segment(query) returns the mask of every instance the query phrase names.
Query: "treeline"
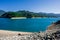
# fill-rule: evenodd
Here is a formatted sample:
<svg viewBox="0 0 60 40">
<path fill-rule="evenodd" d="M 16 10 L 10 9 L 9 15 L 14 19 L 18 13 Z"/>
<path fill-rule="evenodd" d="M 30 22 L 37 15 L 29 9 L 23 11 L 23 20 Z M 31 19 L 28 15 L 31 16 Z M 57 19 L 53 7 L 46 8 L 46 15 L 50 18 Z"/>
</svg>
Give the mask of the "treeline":
<svg viewBox="0 0 60 40">
<path fill-rule="evenodd" d="M 1 17 L 6 18 L 17 17 L 24 17 L 28 18 L 37 17 L 57 17 L 56 14 L 50 13 L 45 13 L 41 12 L 37 13 L 28 11 L 22 10 L 23 11 L 11 12 L 5 12 L 5 13 L 1 15 Z"/>
</svg>

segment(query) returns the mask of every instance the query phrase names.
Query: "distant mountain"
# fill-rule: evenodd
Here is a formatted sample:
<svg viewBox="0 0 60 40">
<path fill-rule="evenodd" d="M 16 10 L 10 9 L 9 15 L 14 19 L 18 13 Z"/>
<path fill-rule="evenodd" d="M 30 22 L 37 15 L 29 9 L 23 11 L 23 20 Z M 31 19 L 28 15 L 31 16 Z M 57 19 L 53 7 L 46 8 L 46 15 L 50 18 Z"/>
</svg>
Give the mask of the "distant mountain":
<svg viewBox="0 0 60 40">
<path fill-rule="evenodd" d="M 50 13 L 46 13 L 40 12 L 39 14 L 44 16 L 51 17 L 60 17 L 60 14 Z"/>
<path fill-rule="evenodd" d="M 5 12 L 6 11 L 0 10 L 0 16 L 4 14 Z"/>
</svg>

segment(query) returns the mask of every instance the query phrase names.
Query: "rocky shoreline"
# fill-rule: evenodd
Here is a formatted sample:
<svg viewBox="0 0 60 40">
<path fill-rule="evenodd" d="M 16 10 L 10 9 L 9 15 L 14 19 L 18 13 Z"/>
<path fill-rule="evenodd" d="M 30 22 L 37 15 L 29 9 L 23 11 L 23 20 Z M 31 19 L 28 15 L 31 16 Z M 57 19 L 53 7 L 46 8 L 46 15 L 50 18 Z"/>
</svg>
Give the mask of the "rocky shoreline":
<svg viewBox="0 0 60 40">
<path fill-rule="evenodd" d="M 25 33 L 25 34 L 23 34 L 21 32 L 20 33 L 17 33 L 15 32 L 15 33 L 12 33 L 10 32 L 8 33 L 6 30 L 3 34 L 0 33 L 0 40 L 59 40 L 60 39 L 60 36 L 58 36 L 60 34 L 60 30 L 57 31 L 55 31 L 54 32 L 52 30 L 48 30 L 44 32 L 27 33 L 27 34 Z M 7 32 L 6 34 L 5 32 Z M 23 32 L 24 33 L 24 32 Z M 21 34 L 20 33 L 21 33 Z M 9 34 L 9 35 L 8 35 Z"/>
</svg>

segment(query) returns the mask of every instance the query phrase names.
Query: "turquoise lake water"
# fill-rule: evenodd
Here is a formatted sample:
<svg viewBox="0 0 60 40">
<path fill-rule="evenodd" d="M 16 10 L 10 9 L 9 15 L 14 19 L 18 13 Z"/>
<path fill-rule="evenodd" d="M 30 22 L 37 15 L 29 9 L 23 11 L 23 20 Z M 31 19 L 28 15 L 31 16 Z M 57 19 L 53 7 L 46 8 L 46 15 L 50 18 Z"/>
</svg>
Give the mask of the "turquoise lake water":
<svg viewBox="0 0 60 40">
<path fill-rule="evenodd" d="M 60 19 L 58 18 L 40 18 L 28 19 L 12 19 L 4 18 L 0 18 L 0 28 L 1 30 L 5 30 L 18 31 L 22 31 L 26 32 L 24 31 L 29 32 L 34 32 L 45 31 L 46 30 L 48 26 L 52 24 L 52 22 L 56 22 L 56 21 Z"/>
</svg>

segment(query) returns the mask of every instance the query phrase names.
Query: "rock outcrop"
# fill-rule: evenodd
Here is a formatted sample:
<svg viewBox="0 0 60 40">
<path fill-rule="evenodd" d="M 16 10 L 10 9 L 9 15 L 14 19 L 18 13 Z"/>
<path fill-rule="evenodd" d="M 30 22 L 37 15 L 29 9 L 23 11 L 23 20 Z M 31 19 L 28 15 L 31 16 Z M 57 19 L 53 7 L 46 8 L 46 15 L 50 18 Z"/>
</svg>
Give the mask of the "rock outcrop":
<svg viewBox="0 0 60 40">
<path fill-rule="evenodd" d="M 54 23 L 48 27 L 48 30 L 53 30 L 56 29 L 54 30 L 58 29 L 56 30 L 60 29 L 60 20 L 58 20 L 58 21 Z"/>
</svg>

